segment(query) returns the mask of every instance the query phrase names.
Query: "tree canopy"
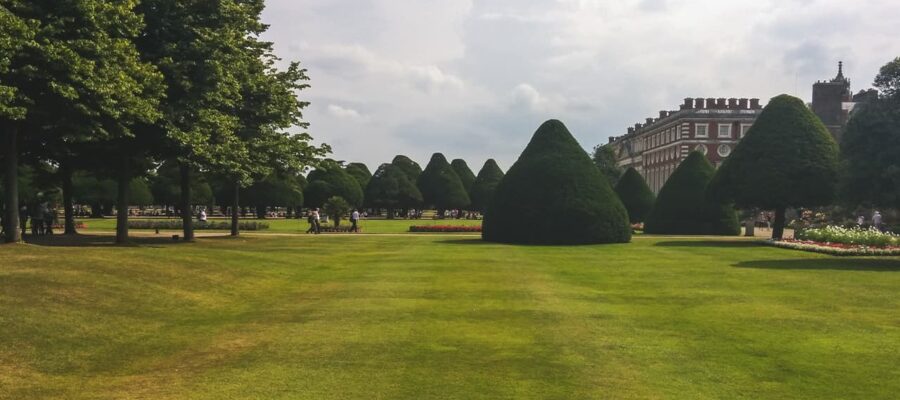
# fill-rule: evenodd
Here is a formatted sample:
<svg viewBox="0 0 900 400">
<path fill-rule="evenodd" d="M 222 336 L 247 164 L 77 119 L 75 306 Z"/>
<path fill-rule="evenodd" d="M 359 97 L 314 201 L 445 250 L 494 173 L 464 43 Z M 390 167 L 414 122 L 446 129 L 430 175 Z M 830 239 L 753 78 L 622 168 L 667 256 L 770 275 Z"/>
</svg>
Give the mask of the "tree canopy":
<svg viewBox="0 0 900 400">
<path fill-rule="evenodd" d="M 622 170 L 618 165 L 617 158 L 614 149 L 610 146 L 596 146 L 592 155 L 592 159 L 594 163 L 607 179 L 610 185 L 616 185 L 622 174 Z"/>
<path fill-rule="evenodd" d="M 468 207 L 471 202 L 467 193 L 460 179 L 446 159 L 441 153 L 435 153 L 426 167 L 417 180 L 417 186 L 422 194 L 424 203 L 427 205 L 433 206 L 440 211 L 452 209 L 460 209 Z"/>
<path fill-rule="evenodd" d="M 730 202 L 719 200 L 707 195 L 707 188 L 715 173 L 715 169 L 702 153 L 694 151 L 676 168 L 661 189 L 654 205 L 646 218 L 644 229 L 645 233 L 662 234 L 705 235 L 739 235 L 740 227 L 736 212 Z"/>
<path fill-rule="evenodd" d="M 882 96 L 896 100 L 900 100 L 900 57 L 898 57 L 881 67 L 879 72 L 874 81 L 874 86 L 878 89 Z"/>
<path fill-rule="evenodd" d="M 400 168 L 407 176 L 411 182 L 416 182 L 422 172 L 422 169 L 420 165 L 406 156 L 404 155 L 396 155 L 392 161 L 392 164 Z"/>
<path fill-rule="evenodd" d="M 864 204 L 881 207 L 900 208 L 900 107 L 891 101 L 880 100 L 873 103 L 859 106 L 852 116 L 842 137 L 841 151 L 844 161 L 841 183 L 841 196 L 844 201 L 853 205 Z"/>
<path fill-rule="evenodd" d="M 366 206 L 374 208 L 384 208 L 389 210 L 388 218 L 393 218 L 392 210 L 398 208 L 405 208 L 418 207 L 423 201 L 421 192 L 417 188 L 400 168 L 392 164 L 382 164 L 376 171 L 366 188 L 365 195 L 365 202 Z"/>
<path fill-rule="evenodd" d="M 352 207 L 361 207 L 363 200 L 363 193 L 357 181 L 342 168 L 337 162 L 331 161 L 321 162 L 318 168 L 310 173 L 307 178 L 308 184 L 304 191 L 304 202 L 307 207 L 322 207 L 329 198 L 336 196 L 343 198 Z"/>
<path fill-rule="evenodd" d="M 812 207 L 830 204 L 834 200 L 838 173 L 838 147 L 834 140 L 820 120 L 800 99 L 787 95 L 780 95 L 770 100 L 746 135 L 721 166 L 712 183 L 712 193 L 720 198 L 732 200 L 741 208 L 758 208 L 776 210 L 776 219 L 772 237 L 781 238 L 783 231 L 785 209 L 791 207 Z"/>
<path fill-rule="evenodd" d="M 470 193 L 472 203 L 471 208 L 481 212 L 485 211 L 492 200 L 497 187 L 504 176 L 503 172 L 499 167 L 494 159 L 488 159 L 479 172 L 476 178 Z"/>
<path fill-rule="evenodd" d="M 462 159 L 455 159 L 450 162 L 451 167 L 460 179 L 461 182 L 467 193 L 471 196 L 471 191 L 473 186 L 475 182 L 476 177 L 465 161 Z"/>
<path fill-rule="evenodd" d="M 626 210 L 608 182 L 562 122 L 551 119 L 540 126 L 523 152 L 499 184 L 484 217 L 483 230 L 483 240 L 495 242 L 532 244 L 576 244 L 629 242 L 631 237 L 631 229 Z"/>
<path fill-rule="evenodd" d="M 628 168 L 619 180 L 615 187 L 616 192 L 628 212 L 630 223 L 635 223 L 644 222 L 653 207 L 655 200 L 655 196 L 641 175 L 633 168 Z"/>
<path fill-rule="evenodd" d="M 346 172 L 352 176 L 359 184 L 364 191 L 369 182 L 372 177 L 372 175 L 370 171 L 366 165 L 362 163 L 349 163 L 345 168 Z"/>
</svg>

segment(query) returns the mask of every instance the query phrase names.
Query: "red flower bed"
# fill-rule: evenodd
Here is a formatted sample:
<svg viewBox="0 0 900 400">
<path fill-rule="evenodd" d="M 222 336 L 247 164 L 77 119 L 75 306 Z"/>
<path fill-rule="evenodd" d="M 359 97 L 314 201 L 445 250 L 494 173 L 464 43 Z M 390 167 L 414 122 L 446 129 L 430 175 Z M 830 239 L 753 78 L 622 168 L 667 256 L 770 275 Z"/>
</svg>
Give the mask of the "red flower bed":
<svg viewBox="0 0 900 400">
<path fill-rule="evenodd" d="M 410 226 L 409 232 L 451 233 L 479 233 L 483 230 L 481 226 L 462 226 L 440 225 L 432 225 L 430 226 Z"/>
</svg>

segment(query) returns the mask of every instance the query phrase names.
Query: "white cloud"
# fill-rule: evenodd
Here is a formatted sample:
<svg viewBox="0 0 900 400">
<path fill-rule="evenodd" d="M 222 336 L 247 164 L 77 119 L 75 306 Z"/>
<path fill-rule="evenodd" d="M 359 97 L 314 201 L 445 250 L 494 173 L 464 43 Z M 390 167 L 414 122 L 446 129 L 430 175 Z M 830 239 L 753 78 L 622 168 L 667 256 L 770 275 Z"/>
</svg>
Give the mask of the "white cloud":
<svg viewBox="0 0 900 400">
<path fill-rule="evenodd" d="M 363 117 L 358 111 L 351 108 L 347 108 L 334 104 L 330 104 L 327 108 L 329 113 L 334 116 L 339 118 L 350 119 L 357 119 Z"/>
</svg>

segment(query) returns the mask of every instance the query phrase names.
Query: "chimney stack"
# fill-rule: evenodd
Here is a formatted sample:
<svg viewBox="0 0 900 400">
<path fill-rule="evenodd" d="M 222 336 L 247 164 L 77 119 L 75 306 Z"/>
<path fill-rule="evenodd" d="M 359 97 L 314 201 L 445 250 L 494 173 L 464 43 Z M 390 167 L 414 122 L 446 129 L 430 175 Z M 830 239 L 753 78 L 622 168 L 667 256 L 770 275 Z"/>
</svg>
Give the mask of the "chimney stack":
<svg viewBox="0 0 900 400">
<path fill-rule="evenodd" d="M 737 109 L 738 107 L 738 100 L 735 98 L 729 98 L 728 101 L 728 108 L 731 109 Z"/>
<path fill-rule="evenodd" d="M 746 98 L 741 98 L 737 101 L 739 101 L 738 106 L 741 109 L 748 109 L 748 99 Z"/>
<path fill-rule="evenodd" d="M 634 133 L 635 132 L 635 128 L 633 127 L 628 127 L 627 130 L 627 132 L 629 135 Z"/>
<path fill-rule="evenodd" d="M 716 101 L 716 99 L 714 98 L 707 98 L 706 101 L 706 108 L 709 109 L 713 109 L 717 108 Z"/>
<path fill-rule="evenodd" d="M 698 109 L 704 109 L 705 107 L 704 99 L 702 98 L 695 98 L 695 108 Z"/>
<path fill-rule="evenodd" d="M 684 101 L 683 105 L 680 107 L 683 109 L 693 109 L 694 107 L 694 99 L 692 98 L 685 98 Z"/>
<path fill-rule="evenodd" d="M 646 118 L 645 122 L 646 120 L 645 126 L 649 126 L 649 125 L 653 124 L 654 120 L 653 118 Z"/>
<path fill-rule="evenodd" d="M 640 123 L 636 123 L 634 126 L 634 130 L 637 131 L 638 131 L 642 128 L 642 124 Z"/>
<path fill-rule="evenodd" d="M 754 98 L 750 99 L 750 108 L 756 110 L 756 109 L 760 109 L 762 108 L 760 105 L 760 100 L 757 98 Z"/>
<path fill-rule="evenodd" d="M 659 111 L 659 119 L 661 119 L 665 118 L 669 115 L 668 111 Z"/>
</svg>

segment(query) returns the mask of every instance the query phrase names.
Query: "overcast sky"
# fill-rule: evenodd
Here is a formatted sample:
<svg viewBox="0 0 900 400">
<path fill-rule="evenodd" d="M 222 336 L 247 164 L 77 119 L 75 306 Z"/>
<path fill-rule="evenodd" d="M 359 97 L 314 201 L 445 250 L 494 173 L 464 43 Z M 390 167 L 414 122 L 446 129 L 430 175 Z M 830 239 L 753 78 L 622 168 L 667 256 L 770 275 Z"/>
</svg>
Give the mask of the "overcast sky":
<svg viewBox="0 0 900 400">
<path fill-rule="evenodd" d="M 365 162 L 372 170 L 397 154 L 406 154 L 424 166 L 433 152 L 443 152 L 449 159 L 464 158 L 476 173 L 487 158 L 495 158 L 505 170 L 514 162 L 540 123 L 553 117 L 562 120 L 586 150 L 624 132 L 626 127 L 664 110 L 676 109 L 685 97 L 757 97 L 765 100 L 785 92 L 809 101 L 814 80 L 834 77 L 838 60 L 843 60 L 854 91 L 869 87 L 879 67 L 900 54 L 900 1 L 761 0 L 747 1 L 697 0 L 629 0 L 617 1 L 567 0 L 269 0 L 263 19 L 272 26 L 264 38 L 275 42 L 277 54 L 286 60 L 300 60 L 309 71 L 312 87 L 300 95 L 313 103 L 304 116 L 311 123 L 310 134 L 334 147 L 334 159 Z"/>
</svg>

